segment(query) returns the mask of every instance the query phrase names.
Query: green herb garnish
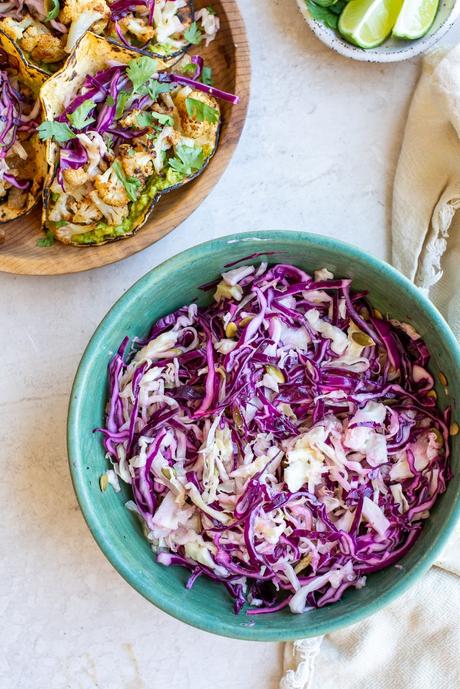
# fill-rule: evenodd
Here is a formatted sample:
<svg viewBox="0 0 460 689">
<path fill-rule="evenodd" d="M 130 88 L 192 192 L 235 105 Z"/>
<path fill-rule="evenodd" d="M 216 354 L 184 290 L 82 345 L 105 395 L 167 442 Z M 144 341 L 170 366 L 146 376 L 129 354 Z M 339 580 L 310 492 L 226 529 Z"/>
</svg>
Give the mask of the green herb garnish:
<svg viewBox="0 0 460 689">
<path fill-rule="evenodd" d="M 203 36 L 203 34 L 199 28 L 197 23 L 195 20 L 190 26 L 184 33 L 185 38 L 190 44 L 197 45 L 201 43 Z"/>
<path fill-rule="evenodd" d="M 187 97 L 185 101 L 187 113 L 192 117 L 198 121 L 203 122 L 205 121 L 214 124 L 219 121 L 219 112 L 205 103 L 197 99 Z"/>
<path fill-rule="evenodd" d="M 212 68 L 207 66 L 204 66 L 202 70 L 201 77 L 201 82 L 204 84 L 212 86 L 213 85 L 213 81 Z"/>
<path fill-rule="evenodd" d="M 182 74 L 186 76 L 193 76 L 195 73 L 196 69 L 196 65 L 194 63 L 191 63 L 184 65 L 181 70 Z"/>
<path fill-rule="evenodd" d="M 176 84 L 172 83 L 161 83 L 156 80 L 151 80 L 148 84 L 146 88 L 147 93 L 151 97 L 153 101 L 157 101 L 159 94 L 170 92 L 176 88 Z"/>
<path fill-rule="evenodd" d="M 66 123 L 54 121 L 44 121 L 39 125 L 38 130 L 39 138 L 42 140 L 53 139 L 59 143 L 63 143 L 75 137 L 75 134 Z"/>
<path fill-rule="evenodd" d="M 119 161 L 115 161 L 112 165 L 112 168 L 115 172 L 118 178 L 122 183 L 126 191 L 128 196 L 131 201 L 136 201 L 138 197 L 138 193 L 141 183 L 137 178 L 133 177 L 127 177 Z"/>
<path fill-rule="evenodd" d="M 39 238 L 36 242 L 36 246 L 41 247 L 49 247 L 53 245 L 55 241 L 54 235 L 52 234 L 50 230 L 46 230 L 45 237 Z"/>
<path fill-rule="evenodd" d="M 128 76 L 132 83 L 134 92 L 145 93 L 147 83 L 157 71 L 158 67 L 157 61 L 147 56 L 143 56 L 130 61 L 126 70 Z"/>
<path fill-rule="evenodd" d="M 115 118 L 118 119 L 123 115 L 127 101 L 130 95 L 128 91 L 120 91 L 118 95 L 117 100 Z"/>
<path fill-rule="evenodd" d="M 143 112 L 139 113 L 136 117 L 137 124 L 141 127 L 149 127 L 153 126 L 157 122 L 164 125 L 168 126 L 172 126 L 175 122 L 171 116 L 152 111 L 150 112 Z"/>
<path fill-rule="evenodd" d="M 74 112 L 67 115 L 67 119 L 68 119 L 70 123 L 75 129 L 80 130 L 86 127 L 95 121 L 95 117 L 89 117 L 89 113 L 93 110 L 96 104 L 93 100 L 89 99 L 84 101 L 80 106 L 76 108 Z"/>
<path fill-rule="evenodd" d="M 204 163 L 204 156 L 202 148 L 195 146 L 191 146 L 183 144 L 179 144 L 176 149 L 176 157 L 169 160 L 169 166 L 175 171 L 185 176 L 186 177 L 191 175 L 202 167 Z"/>
</svg>

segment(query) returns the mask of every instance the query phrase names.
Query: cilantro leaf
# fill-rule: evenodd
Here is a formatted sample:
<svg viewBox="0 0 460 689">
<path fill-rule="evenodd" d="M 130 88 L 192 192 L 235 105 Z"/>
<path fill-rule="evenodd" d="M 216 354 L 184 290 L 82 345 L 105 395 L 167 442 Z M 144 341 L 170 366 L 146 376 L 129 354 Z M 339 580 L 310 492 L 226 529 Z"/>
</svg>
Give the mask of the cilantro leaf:
<svg viewBox="0 0 460 689">
<path fill-rule="evenodd" d="M 141 128 L 149 127 L 153 125 L 153 119 L 150 112 L 141 112 L 136 115 L 136 124 Z"/>
<path fill-rule="evenodd" d="M 118 95 L 117 100 L 115 118 L 118 119 L 123 115 L 127 101 L 130 95 L 128 91 L 120 91 Z"/>
<path fill-rule="evenodd" d="M 185 38 L 190 44 L 197 45 L 201 43 L 203 36 L 203 34 L 199 28 L 197 23 L 195 20 L 190 26 L 184 33 Z"/>
<path fill-rule="evenodd" d="M 176 148 L 176 155 L 178 156 L 169 160 L 169 165 L 174 171 L 179 173 L 186 177 L 191 175 L 202 167 L 204 163 L 204 156 L 202 148 L 194 145 L 179 144 Z"/>
<path fill-rule="evenodd" d="M 67 115 L 67 118 L 72 126 L 77 130 L 81 130 L 89 125 L 95 121 L 95 117 L 89 117 L 89 113 L 93 110 L 96 104 L 93 100 L 89 99 L 84 101 L 80 106 L 76 108 L 74 112 Z"/>
<path fill-rule="evenodd" d="M 146 127 L 153 126 L 157 122 L 164 125 L 171 126 L 175 123 L 173 119 L 170 115 L 167 115 L 153 111 L 151 112 L 141 112 L 136 116 L 136 120 L 137 124 L 141 127 Z"/>
<path fill-rule="evenodd" d="M 189 77 L 194 75 L 196 70 L 196 65 L 193 63 L 188 63 L 181 68 L 181 73 L 186 76 L 190 76 Z"/>
<path fill-rule="evenodd" d="M 204 84 L 212 86 L 213 84 L 213 79 L 212 68 L 207 66 L 204 66 L 202 70 L 201 78 L 201 82 Z"/>
<path fill-rule="evenodd" d="M 174 120 L 172 116 L 152 111 L 151 113 L 152 117 L 160 123 L 169 126 L 173 126 L 174 122 Z"/>
<path fill-rule="evenodd" d="M 212 15 L 216 15 L 216 11 L 210 6 L 209 6 L 206 8 L 209 14 Z"/>
<path fill-rule="evenodd" d="M 214 124 L 219 121 L 219 113 L 217 109 L 211 107 L 204 102 L 187 96 L 185 102 L 188 115 L 198 121 L 203 122 L 208 122 Z"/>
<path fill-rule="evenodd" d="M 59 0 L 49 0 L 49 5 L 48 5 L 50 8 L 44 20 L 46 22 L 56 19 L 60 11 L 60 5 Z"/>
<path fill-rule="evenodd" d="M 36 244 L 36 246 L 41 247 L 49 247 L 53 245 L 55 240 L 54 236 L 51 232 L 50 230 L 47 230 L 44 237 L 37 239 Z"/>
<path fill-rule="evenodd" d="M 148 84 L 146 88 L 148 95 L 153 99 L 151 100 L 156 101 L 161 93 L 166 93 L 171 91 L 176 88 L 176 84 L 172 83 L 161 83 L 156 80 L 151 80 Z"/>
<path fill-rule="evenodd" d="M 157 71 L 158 67 L 157 61 L 147 56 L 142 56 L 129 62 L 126 72 L 133 85 L 133 89 L 135 92 L 142 93 L 145 89 L 147 83 Z"/>
<path fill-rule="evenodd" d="M 39 125 L 38 130 L 39 137 L 41 140 L 54 139 L 56 142 L 63 143 L 75 137 L 74 133 L 66 123 L 54 121 L 44 121 Z"/>
<path fill-rule="evenodd" d="M 126 191 L 129 198 L 133 202 L 137 200 L 138 196 L 138 192 L 141 185 L 140 180 L 134 177 L 127 177 L 119 161 L 115 161 L 112 165 L 112 167 L 116 174 L 118 178 L 122 183 Z"/>
<path fill-rule="evenodd" d="M 331 29 L 337 29 L 339 16 L 333 12 L 332 12 L 330 7 L 323 7 L 317 4 L 311 0 L 306 0 L 306 4 L 309 11 L 313 19 L 321 22 Z"/>
</svg>

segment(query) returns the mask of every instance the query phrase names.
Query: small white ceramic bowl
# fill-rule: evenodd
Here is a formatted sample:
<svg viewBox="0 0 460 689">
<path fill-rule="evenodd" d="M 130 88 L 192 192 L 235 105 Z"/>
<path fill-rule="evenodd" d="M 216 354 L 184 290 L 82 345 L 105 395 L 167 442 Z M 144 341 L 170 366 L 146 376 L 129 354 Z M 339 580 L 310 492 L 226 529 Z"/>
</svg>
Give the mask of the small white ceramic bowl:
<svg viewBox="0 0 460 689">
<path fill-rule="evenodd" d="M 364 50 L 347 42 L 338 32 L 326 26 L 312 17 L 304 0 L 296 0 L 301 12 L 310 28 L 321 41 L 333 50 L 342 55 L 360 61 L 384 63 L 402 61 L 418 55 L 426 51 L 442 38 L 447 31 L 453 26 L 460 13 L 460 0 L 441 0 L 434 22 L 427 34 L 418 40 L 410 41 L 402 41 L 391 37 L 381 45 L 372 49 Z"/>
</svg>

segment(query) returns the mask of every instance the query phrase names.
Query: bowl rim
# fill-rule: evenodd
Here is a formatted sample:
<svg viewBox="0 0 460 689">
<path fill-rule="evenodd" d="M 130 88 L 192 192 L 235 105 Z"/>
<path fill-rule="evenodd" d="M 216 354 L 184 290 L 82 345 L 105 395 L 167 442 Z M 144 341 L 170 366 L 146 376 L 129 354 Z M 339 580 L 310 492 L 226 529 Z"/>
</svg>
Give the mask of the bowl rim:
<svg viewBox="0 0 460 689">
<path fill-rule="evenodd" d="M 309 27 L 319 40 L 332 50 L 345 57 L 350 58 L 356 61 L 372 63 L 389 63 L 407 60 L 417 56 L 427 51 L 437 43 L 454 25 L 460 14 L 460 0 L 455 1 L 450 11 L 436 31 L 430 33 L 431 27 L 425 35 L 418 39 L 401 43 L 401 48 L 391 48 L 381 51 L 374 49 L 362 49 L 346 41 L 337 30 L 331 29 L 312 17 L 305 0 L 296 0 L 299 9 Z"/>
<path fill-rule="evenodd" d="M 305 617 L 305 630 L 292 632 L 275 629 L 253 628 L 216 620 L 209 624 L 202 622 L 200 614 L 189 610 L 169 598 L 161 598 L 129 569 L 115 547 L 106 541 L 89 490 L 83 479 L 83 467 L 86 463 L 82 454 L 79 440 L 80 412 L 84 396 L 79 394 L 86 387 L 92 360 L 113 320 L 120 311 L 129 313 L 129 306 L 137 300 L 139 293 L 147 289 L 151 281 L 161 280 L 180 268 L 181 263 L 193 261 L 195 257 L 213 253 L 217 247 L 223 247 L 228 244 L 241 243 L 244 251 L 244 242 L 258 242 L 262 251 L 264 242 L 283 239 L 316 244 L 325 250 L 338 251 L 348 257 L 368 264 L 371 270 L 384 274 L 401 288 L 408 291 L 417 304 L 428 316 L 457 361 L 460 371 L 460 346 L 443 316 L 422 292 L 406 277 L 386 262 L 366 253 L 359 248 L 342 241 L 319 234 L 288 230 L 268 230 L 233 234 L 210 240 L 187 249 L 159 264 L 134 283 L 114 304 L 99 324 L 86 347 L 77 370 L 70 396 L 67 429 L 67 449 L 72 482 L 82 514 L 98 546 L 119 574 L 139 593 L 161 610 L 179 620 L 199 629 L 222 636 L 243 640 L 276 642 L 292 640 L 325 634 L 362 620 L 392 602 L 408 590 L 432 565 L 444 547 L 460 518 L 460 491 L 456 496 L 450 512 L 442 529 L 409 572 L 403 572 L 395 586 L 380 594 L 358 610 L 349 611 L 337 616 L 334 620 L 310 625 L 308 616 Z"/>
</svg>

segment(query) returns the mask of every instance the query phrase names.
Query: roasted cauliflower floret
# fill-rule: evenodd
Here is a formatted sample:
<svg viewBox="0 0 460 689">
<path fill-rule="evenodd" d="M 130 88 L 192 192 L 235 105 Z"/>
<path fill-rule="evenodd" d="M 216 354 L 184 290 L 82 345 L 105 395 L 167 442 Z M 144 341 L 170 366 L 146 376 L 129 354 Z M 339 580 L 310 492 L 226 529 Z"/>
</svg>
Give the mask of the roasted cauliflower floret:
<svg viewBox="0 0 460 689">
<path fill-rule="evenodd" d="M 154 170 L 153 155 L 140 146 L 132 147 L 126 144 L 124 144 L 119 147 L 119 152 L 123 169 L 128 177 L 135 177 L 144 180 L 153 174 Z"/>
<path fill-rule="evenodd" d="M 139 115 L 143 111 L 135 109 L 127 113 L 123 118 L 119 120 L 119 124 L 123 127 L 126 128 L 130 127 L 135 128 L 139 128 L 139 125 L 137 119 Z"/>
<path fill-rule="evenodd" d="M 112 226 L 119 226 L 128 215 L 128 204 L 121 207 L 115 207 L 106 203 L 99 197 L 97 191 L 92 191 L 90 197 L 94 204 L 100 211 L 106 219 L 108 224 Z"/>
<path fill-rule="evenodd" d="M 75 187 L 79 188 L 87 182 L 88 178 L 88 174 L 82 167 L 77 169 L 68 169 L 64 170 L 63 175 L 65 183 L 66 191 L 71 191 L 71 189 Z"/>
<path fill-rule="evenodd" d="M 99 208 L 96 207 L 93 203 L 84 201 L 78 207 L 75 213 L 73 219 L 75 223 L 89 224 L 97 222 L 102 219 L 103 215 Z"/>
<path fill-rule="evenodd" d="M 31 26 L 38 25 L 31 17 L 27 17 L 21 20 L 22 21 L 17 21 L 9 17 L 5 17 L 0 20 L 0 28 L 15 40 L 19 42 L 22 38 L 26 29 Z"/>
<path fill-rule="evenodd" d="M 94 182 L 96 190 L 100 198 L 106 203 L 117 208 L 122 207 L 127 205 L 129 198 L 123 184 L 116 174 L 113 168 L 108 168 L 106 172 L 96 177 Z"/>
<path fill-rule="evenodd" d="M 189 114 L 187 110 L 186 99 L 190 98 L 204 103 L 220 113 L 218 102 L 208 94 L 193 90 L 188 87 L 183 87 L 177 94 L 174 99 L 180 118 L 183 131 L 185 135 L 194 139 L 202 139 L 212 142 L 215 137 L 218 123 L 213 123 L 206 121 L 200 121 Z"/>
<path fill-rule="evenodd" d="M 148 18 L 135 17 L 131 14 L 120 19 L 118 23 L 123 33 L 130 33 L 143 42 L 151 41 L 155 35 L 155 29 L 148 22 Z"/>
<path fill-rule="evenodd" d="M 26 204 L 28 197 L 28 192 L 23 190 L 18 189 L 14 187 L 10 190 L 8 197 L 7 202 L 8 207 L 15 210 L 20 210 L 24 208 Z"/>
<path fill-rule="evenodd" d="M 39 25 L 33 25 L 26 29 L 20 42 L 21 48 L 30 54 L 33 59 L 37 62 L 50 63 L 55 63 L 65 58 L 65 53 L 60 39 L 54 36 L 43 27 Z"/>
<path fill-rule="evenodd" d="M 67 207 L 68 195 L 62 192 L 62 190 L 55 201 L 50 201 L 50 210 L 48 214 L 48 219 L 54 222 L 58 222 L 64 220 L 71 220 L 71 214 Z"/>
<path fill-rule="evenodd" d="M 90 29 L 96 33 L 101 33 L 107 24 L 110 17 L 110 10 L 105 0 L 67 0 L 59 15 L 59 21 L 65 25 L 70 26 L 65 47 L 66 52 L 70 52 L 73 48 L 80 37 Z"/>
</svg>

